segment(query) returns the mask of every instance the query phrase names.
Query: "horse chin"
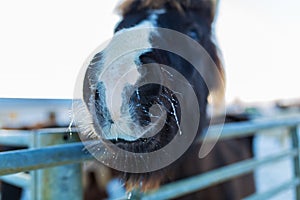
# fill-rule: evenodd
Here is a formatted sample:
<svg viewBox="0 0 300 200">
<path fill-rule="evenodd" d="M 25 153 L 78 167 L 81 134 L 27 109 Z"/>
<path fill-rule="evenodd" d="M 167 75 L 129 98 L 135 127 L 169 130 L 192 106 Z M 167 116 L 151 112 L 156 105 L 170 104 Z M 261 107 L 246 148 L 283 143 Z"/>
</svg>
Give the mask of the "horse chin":
<svg viewBox="0 0 300 200">
<path fill-rule="evenodd" d="M 163 128 L 160 132 L 155 135 L 150 137 L 146 137 L 138 138 L 134 140 L 128 140 L 121 138 L 110 139 L 110 142 L 117 146 L 119 148 L 129 152 L 136 153 L 150 153 L 158 150 L 162 148 L 168 144 L 173 138 L 176 134 L 175 130 L 173 131 L 168 131 L 168 133 L 165 129 L 167 128 Z"/>
<path fill-rule="evenodd" d="M 139 139 L 132 141 L 130 141 L 118 138 L 118 139 L 109 140 L 119 148 L 129 152 L 138 153 L 144 153 L 151 152 L 151 147 L 149 150 L 149 145 L 146 145 L 149 143 L 148 139 Z"/>
</svg>

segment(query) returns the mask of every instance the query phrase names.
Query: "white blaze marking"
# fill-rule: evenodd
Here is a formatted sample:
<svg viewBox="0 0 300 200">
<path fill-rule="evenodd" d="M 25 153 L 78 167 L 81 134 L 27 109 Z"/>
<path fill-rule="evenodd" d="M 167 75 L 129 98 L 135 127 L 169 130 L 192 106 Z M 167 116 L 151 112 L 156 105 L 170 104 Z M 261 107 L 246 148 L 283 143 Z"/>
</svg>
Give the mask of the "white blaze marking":
<svg viewBox="0 0 300 200">
<path fill-rule="evenodd" d="M 123 101 L 126 100 L 123 96 L 124 87 L 135 84 L 139 79 L 141 75 L 138 70 L 139 58 L 142 54 L 150 50 L 152 46 L 150 42 L 152 32 L 154 31 L 153 24 L 148 21 L 146 21 L 132 28 L 122 30 L 116 33 L 111 41 L 103 52 L 103 67 L 99 75 L 98 81 L 103 82 L 106 89 L 106 101 L 108 109 L 114 122 L 112 125 L 110 134 L 104 134 L 114 138 L 120 137 L 129 140 L 133 140 L 137 139 L 130 125 L 131 119 L 128 105 L 128 109 L 122 109 Z M 135 29 L 139 29 L 140 28 L 141 30 L 134 32 L 135 31 L 126 32 L 126 30 Z M 133 51 L 129 54 L 123 56 L 124 52 L 128 52 L 128 50 Z"/>
</svg>

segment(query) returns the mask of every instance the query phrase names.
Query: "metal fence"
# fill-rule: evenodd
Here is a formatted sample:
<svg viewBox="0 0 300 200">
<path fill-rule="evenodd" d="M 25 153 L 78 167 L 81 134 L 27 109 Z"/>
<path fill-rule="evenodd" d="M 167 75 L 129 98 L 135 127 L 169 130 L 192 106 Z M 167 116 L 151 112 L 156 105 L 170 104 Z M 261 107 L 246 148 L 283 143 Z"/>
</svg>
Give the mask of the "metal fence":
<svg viewBox="0 0 300 200">
<path fill-rule="evenodd" d="M 81 162 L 94 159 L 85 149 L 83 145 L 74 133 L 70 138 L 65 129 L 45 129 L 35 131 L 0 131 L 0 144 L 4 145 L 21 146 L 26 146 L 28 149 L 10 151 L 0 153 L 0 179 L 6 182 L 25 188 L 30 189 L 32 199 L 69 199 L 76 200 L 82 199 L 82 177 Z M 251 200 L 259 200 L 269 198 L 289 188 L 295 188 L 295 193 L 296 199 L 300 199 L 300 149 L 299 136 L 300 114 L 295 116 L 276 119 L 260 120 L 228 124 L 223 127 L 222 135 L 219 139 L 224 140 L 232 138 L 243 137 L 255 134 L 264 134 L 266 130 L 280 128 L 284 128 L 288 129 L 292 140 L 292 148 L 274 155 L 261 159 L 254 158 L 233 164 L 202 174 L 162 186 L 155 192 L 141 194 L 137 192 L 132 195 L 132 199 L 168 199 L 181 196 L 225 181 L 230 179 L 250 172 L 263 165 L 276 162 L 288 157 L 292 157 L 294 166 L 294 177 L 289 181 L 263 193 L 252 195 L 244 199 Z M 209 137 L 212 139 L 216 136 L 215 131 L 220 128 L 217 125 L 210 129 Z M 31 173 L 24 173 L 29 170 Z"/>
<path fill-rule="evenodd" d="M 1 180 L 30 191 L 30 198 L 35 200 L 46 199 L 72 199 L 76 200 L 82 199 L 82 177 L 81 162 L 87 159 L 92 159 L 90 155 L 82 151 L 83 147 L 79 140 L 78 136 L 75 134 L 71 137 L 66 133 L 66 129 L 41 129 L 43 130 L 31 131 L 22 131 L 0 130 L 0 144 L 18 147 L 27 147 L 27 149 L 9 151 L 0 153 L 0 175 L 7 174 L 12 174 L 8 175 L 0 176 Z"/>
</svg>

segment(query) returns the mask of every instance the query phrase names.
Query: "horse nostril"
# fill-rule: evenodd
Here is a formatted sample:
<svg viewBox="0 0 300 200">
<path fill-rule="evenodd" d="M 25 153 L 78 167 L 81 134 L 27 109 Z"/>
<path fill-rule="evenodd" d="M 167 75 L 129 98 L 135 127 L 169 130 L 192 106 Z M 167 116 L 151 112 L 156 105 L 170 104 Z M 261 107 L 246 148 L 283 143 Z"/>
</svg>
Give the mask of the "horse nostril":
<svg viewBox="0 0 300 200">
<path fill-rule="evenodd" d="M 146 64 L 153 63 L 157 63 L 157 60 L 154 53 L 152 52 L 148 52 L 143 54 L 139 57 L 139 58 L 141 62 L 141 63 Z"/>
<path fill-rule="evenodd" d="M 133 120 L 137 122 L 142 126 L 146 126 L 150 124 L 151 122 L 151 115 L 149 111 L 151 107 L 152 106 L 157 103 L 158 98 L 161 93 L 161 86 L 157 84 L 147 84 L 138 88 L 133 94 L 130 98 L 131 116 Z"/>
</svg>

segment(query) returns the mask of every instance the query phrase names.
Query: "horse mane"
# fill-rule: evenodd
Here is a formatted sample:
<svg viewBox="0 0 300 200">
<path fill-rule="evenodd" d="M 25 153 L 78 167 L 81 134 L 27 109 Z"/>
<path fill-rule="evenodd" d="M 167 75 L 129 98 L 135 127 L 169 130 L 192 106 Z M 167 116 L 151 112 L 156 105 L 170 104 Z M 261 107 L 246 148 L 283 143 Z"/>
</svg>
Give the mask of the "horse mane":
<svg viewBox="0 0 300 200">
<path fill-rule="evenodd" d="M 124 0 L 124 1 L 120 3 L 116 10 L 117 12 L 118 13 L 124 17 L 127 14 L 145 9 L 161 9 L 166 8 L 166 7 L 175 9 L 182 13 L 184 13 L 185 10 L 190 9 L 203 12 L 204 11 L 209 11 L 209 15 L 213 18 L 214 17 L 216 8 L 217 0 Z"/>
</svg>

